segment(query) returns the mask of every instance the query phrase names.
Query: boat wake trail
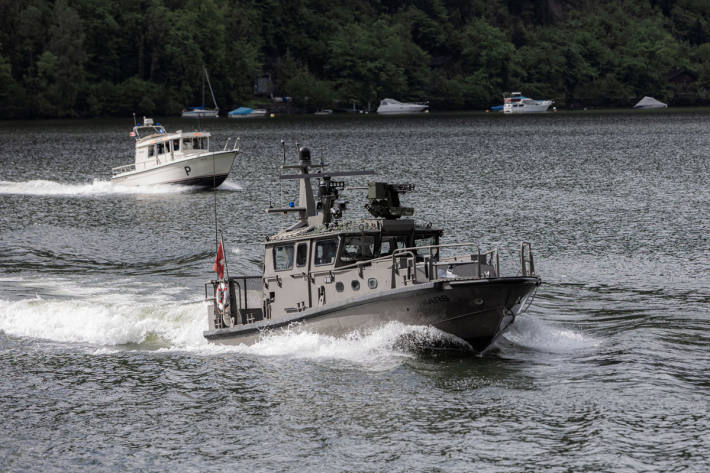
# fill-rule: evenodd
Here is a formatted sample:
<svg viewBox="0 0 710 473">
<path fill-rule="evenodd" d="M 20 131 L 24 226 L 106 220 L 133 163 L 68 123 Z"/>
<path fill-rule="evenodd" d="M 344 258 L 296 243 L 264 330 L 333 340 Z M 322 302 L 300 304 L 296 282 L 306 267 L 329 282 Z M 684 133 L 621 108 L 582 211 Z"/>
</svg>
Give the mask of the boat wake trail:
<svg viewBox="0 0 710 473">
<path fill-rule="evenodd" d="M 126 345 L 149 350 L 164 347 L 194 347 L 207 344 L 202 335 L 206 309 L 202 303 L 183 304 L 169 303 L 139 303 L 126 300 L 107 301 L 101 297 L 96 300 L 56 298 L 49 299 L 37 298 L 14 301 L 0 300 L 0 331 L 12 336 L 37 338 L 61 342 L 80 343 L 119 348 Z"/>
<path fill-rule="evenodd" d="M 203 355 L 234 353 L 257 356 L 320 360 L 343 360 L 383 367 L 420 354 L 425 347 L 455 346 L 450 336 L 434 328 L 421 326 L 407 326 L 394 321 L 369 332 L 354 332 L 342 337 L 322 335 L 311 332 L 301 326 L 267 332 L 256 344 L 228 346 L 211 344 L 202 336 L 207 327 L 206 316 L 207 308 L 204 302 L 149 301 L 137 294 L 107 294 L 105 290 L 98 288 L 93 292 L 86 289 L 78 298 L 64 295 L 31 298 L 12 301 L 0 299 L 0 331 L 10 336 L 31 338 L 78 345 L 83 349 L 100 353 L 127 350 L 185 351 Z"/>
<path fill-rule="evenodd" d="M 497 342 L 499 348 L 506 341 L 518 346 L 549 353 L 566 353 L 578 351 L 598 346 L 600 341 L 588 335 L 565 328 L 555 327 L 529 314 L 516 319 L 515 323 L 503 334 L 503 342 Z"/>
<path fill-rule="evenodd" d="M 110 181 L 104 181 L 96 179 L 91 183 L 65 183 L 47 180 L 13 181 L 6 181 L 0 180 L 0 195 L 24 195 L 47 196 L 94 196 L 124 194 L 169 194 L 190 192 L 195 189 L 188 186 L 173 185 L 167 184 L 139 187 L 114 184 Z"/>
</svg>

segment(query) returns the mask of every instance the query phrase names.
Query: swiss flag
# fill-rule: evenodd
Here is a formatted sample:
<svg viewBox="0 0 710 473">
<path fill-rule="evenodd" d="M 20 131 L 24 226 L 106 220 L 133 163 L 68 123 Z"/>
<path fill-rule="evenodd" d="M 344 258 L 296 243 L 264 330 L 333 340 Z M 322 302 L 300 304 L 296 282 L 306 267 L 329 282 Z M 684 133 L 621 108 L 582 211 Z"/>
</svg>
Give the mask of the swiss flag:
<svg viewBox="0 0 710 473">
<path fill-rule="evenodd" d="M 224 270 L 225 262 L 223 248 L 222 240 L 220 240 L 212 270 L 217 272 L 218 279 L 223 279 L 224 275 Z"/>
</svg>

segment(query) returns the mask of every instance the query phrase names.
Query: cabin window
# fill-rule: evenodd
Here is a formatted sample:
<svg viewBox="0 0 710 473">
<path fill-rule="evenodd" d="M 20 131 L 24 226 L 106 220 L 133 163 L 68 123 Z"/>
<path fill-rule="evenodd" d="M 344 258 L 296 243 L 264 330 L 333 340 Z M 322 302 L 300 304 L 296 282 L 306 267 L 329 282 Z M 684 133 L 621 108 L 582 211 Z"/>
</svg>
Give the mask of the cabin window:
<svg viewBox="0 0 710 473">
<path fill-rule="evenodd" d="M 338 238 L 332 238 L 318 241 L 316 242 L 314 254 L 314 265 L 321 265 L 332 264 L 335 258 L 337 252 L 338 242 Z"/>
<path fill-rule="evenodd" d="M 380 247 L 380 251 L 379 256 L 387 256 L 393 254 L 396 249 L 400 249 L 408 247 L 407 237 L 403 235 L 401 236 L 383 236 L 381 242 Z"/>
<path fill-rule="evenodd" d="M 429 235 L 425 236 L 421 235 L 416 235 L 415 238 L 414 242 L 416 247 L 437 245 L 436 244 L 436 237 L 433 235 Z"/>
<path fill-rule="evenodd" d="M 294 249 L 293 245 L 280 245 L 273 248 L 274 269 L 277 271 L 287 270 L 292 268 L 294 259 Z"/>
<path fill-rule="evenodd" d="M 371 235 L 358 235 L 356 236 L 346 236 L 343 240 L 343 249 L 340 256 L 340 263 L 350 263 L 372 259 L 374 255 L 375 243 L 375 237 Z"/>
<path fill-rule="evenodd" d="M 414 243 L 416 247 L 420 247 L 438 245 L 438 236 L 430 234 L 431 235 L 415 235 Z M 417 259 L 421 261 L 425 255 L 431 255 L 436 261 L 438 258 L 438 248 L 422 249 L 417 255 Z"/>
<path fill-rule="evenodd" d="M 208 147 L 208 143 L 207 138 L 203 137 L 204 138 L 192 138 L 191 141 L 185 140 L 185 149 L 207 149 Z M 188 143 L 190 143 L 191 148 L 188 148 Z"/>
<path fill-rule="evenodd" d="M 175 139 L 174 141 L 173 139 L 173 151 L 179 151 L 180 149 L 180 141 L 179 139 Z"/>
<path fill-rule="evenodd" d="M 165 148 L 166 148 L 164 143 L 158 143 L 157 146 L 157 153 L 160 154 L 164 154 L 165 152 Z"/>
<path fill-rule="evenodd" d="M 152 145 L 148 147 L 148 157 L 151 157 L 155 155 L 155 153 L 154 146 Z"/>
<path fill-rule="evenodd" d="M 297 245 L 296 258 L 296 265 L 299 267 L 306 265 L 307 261 L 308 243 L 301 243 Z"/>
</svg>

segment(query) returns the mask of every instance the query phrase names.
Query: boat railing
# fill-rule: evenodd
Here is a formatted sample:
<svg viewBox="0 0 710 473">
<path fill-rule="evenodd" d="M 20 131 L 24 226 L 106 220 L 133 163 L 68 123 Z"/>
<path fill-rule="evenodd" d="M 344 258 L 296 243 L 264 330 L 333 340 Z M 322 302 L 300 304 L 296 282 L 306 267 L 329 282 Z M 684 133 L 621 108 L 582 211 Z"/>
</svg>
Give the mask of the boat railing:
<svg viewBox="0 0 710 473">
<path fill-rule="evenodd" d="M 379 262 L 391 261 L 391 287 L 396 287 L 396 277 L 402 274 L 405 282 L 417 283 L 417 269 L 422 270 L 427 281 L 439 279 L 439 267 L 448 269 L 454 266 L 476 264 L 476 275 L 480 278 L 490 277 L 492 267 L 496 275 L 500 275 L 500 266 L 498 248 L 482 252 L 476 242 L 466 242 L 448 244 L 420 246 L 396 249 L 392 254 L 371 259 L 354 262 L 343 266 L 318 270 L 290 275 L 294 278 L 313 278 L 325 275 L 334 276 L 357 269 L 362 274 L 366 267 L 375 265 Z M 444 259 L 440 259 L 441 249 L 461 248 L 462 247 L 475 248 L 475 252 L 465 255 L 459 255 Z M 279 284 L 279 275 L 268 278 L 268 282 L 275 281 Z"/>
<path fill-rule="evenodd" d="M 135 168 L 135 164 L 127 164 L 129 165 L 125 165 L 117 167 L 112 168 L 112 174 L 113 176 L 127 172 L 133 171 L 137 168 Z"/>
<path fill-rule="evenodd" d="M 235 140 L 232 148 L 231 151 L 239 151 L 240 149 L 240 139 L 238 136 Z M 227 151 L 231 137 L 228 137 L 226 141 L 224 146 L 223 151 Z"/>
<path fill-rule="evenodd" d="M 499 254 L 497 248 L 483 252 L 475 241 L 459 243 L 420 246 L 396 249 L 392 255 L 392 281 L 394 286 L 395 274 L 399 274 L 400 269 L 406 267 L 407 271 L 405 279 L 411 279 L 413 283 L 417 283 L 417 263 L 419 259 L 423 263 L 424 277 L 429 281 L 440 278 L 439 273 L 439 267 L 448 267 L 464 264 L 477 263 L 477 278 L 490 277 L 484 273 L 483 266 L 494 266 L 496 276 L 500 274 Z M 451 259 L 440 260 L 441 249 L 459 248 L 463 247 L 475 248 L 476 252 L 471 254 L 464 260 L 456 256 Z"/>
<path fill-rule="evenodd" d="M 229 293 L 228 306 L 224 308 L 224 312 L 219 310 L 216 298 L 217 291 L 217 287 L 222 280 L 211 280 L 205 284 L 205 300 L 214 303 L 213 312 L 216 328 L 223 328 L 227 325 L 223 319 L 225 314 L 231 318 L 233 324 L 243 324 L 250 323 L 263 318 L 263 306 L 255 304 L 249 304 L 249 299 L 248 295 L 249 291 L 256 291 L 261 298 L 262 276 L 251 275 L 253 276 L 230 276 L 228 279 Z M 258 288 L 254 287 L 257 280 L 258 282 Z M 209 289 L 211 286 L 211 296 Z"/>
<path fill-rule="evenodd" d="M 520 257 L 521 259 L 521 272 L 522 276 L 531 276 L 535 275 L 534 260 L 530 242 L 522 242 L 521 245 Z"/>
</svg>

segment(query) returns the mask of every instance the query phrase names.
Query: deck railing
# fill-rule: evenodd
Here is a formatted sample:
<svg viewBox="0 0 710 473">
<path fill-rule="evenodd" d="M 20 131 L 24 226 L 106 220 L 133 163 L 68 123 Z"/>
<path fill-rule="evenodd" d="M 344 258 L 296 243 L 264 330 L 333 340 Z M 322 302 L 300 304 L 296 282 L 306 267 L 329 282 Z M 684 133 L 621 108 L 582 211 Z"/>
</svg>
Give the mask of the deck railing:
<svg viewBox="0 0 710 473">
<path fill-rule="evenodd" d="M 135 169 L 135 164 L 127 164 L 129 165 L 125 165 L 117 167 L 112 168 L 112 175 L 116 175 L 121 174 L 127 172 L 134 171 Z"/>
<path fill-rule="evenodd" d="M 530 276 L 535 275 L 535 271 L 533 255 L 530 242 L 522 242 L 521 245 L 520 257 L 521 259 L 521 272 L 522 276 Z"/>
<path fill-rule="evenodd" d="M 409 278 L 415 283 L 417 282 L 416 263 L 420 257 L 424 265 L 424 273 L 428 281 L 439 279 L 439 267 L 447 267 L 473 263 L 477 263 L 477 278 L 489 276 L 483 274 L 482 265 L 494 266 L 496 275 L 500 274 L 498 248 L 486 251 L 482 253 L 477 243 L 473 242 L 459 243 L 421 246 L 396 249 L 392 255 L 392 280 L 394 285 L 395 273 L 399 274 L 399 269 L 406 265 L 408 273 L 413 269 Z M 476 253 L 469 254 L 468 259 L 460 259 L 458 255 L 452 259 L 440 260 L 440 250 L 446 248 L 460 248 L 462 247 L 476 248 Z M 429 250 L 427 255 L 420 254 L 424 250 Z"/>
</svg>

